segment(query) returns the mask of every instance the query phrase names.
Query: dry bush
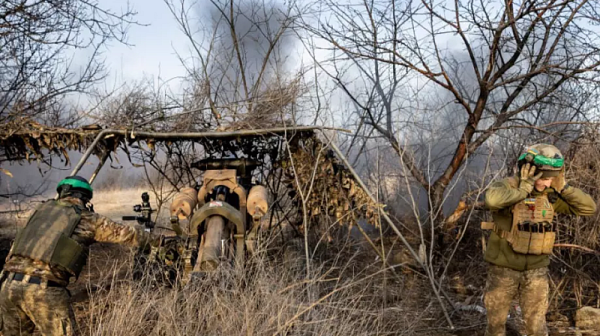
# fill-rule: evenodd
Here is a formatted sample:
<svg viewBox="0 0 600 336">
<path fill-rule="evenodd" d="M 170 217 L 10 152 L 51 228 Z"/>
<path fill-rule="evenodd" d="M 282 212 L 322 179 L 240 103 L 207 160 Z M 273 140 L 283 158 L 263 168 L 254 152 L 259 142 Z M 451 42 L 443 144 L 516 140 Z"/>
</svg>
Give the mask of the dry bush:
<svg viewBox="0 0 600 336">
<path fill-rule="evenodd" d="M 315 260 L 311 276 L 307 278 L 303 260 L 294 258 L 302 252 L 285 250 L 271 245 L 249 260 L 244 269 L 223 266 L 216 272 L 179 289 L 149 286 L 129 280 L 129 275 L 123 275 L 123 264 L 116 262 L 110 271 L 104 271 L 99 279 L 89 280 L 98 285 L 87 287 L 97 289 L 91 292 L 89 300 L 77 315 L 84 335 L 308 335 L 365 335 L 369 334 L 444 335 L 431 326 L 442 324 L 441 316 L 434 308 L 421 279 L 413 274 L 407 275 L 399 281 L 392 280 L 389 271 L 382 271 L 380 264 L 372 264 L 372 255 L 351 247 L 322 253 L 319 261 Z"/>
<path fill-rule="evenodd" d="M 598 211 L 594 216 L 587 217 L 559 216 L 559 232 L 556 244 L 564 244 L 561 248 L 555 249 L 552 259 L 551 269 L 553 276 L 553 294 L 552 307 L 569 316 L 573 314 L 575 309 L 584 306 L 600 307 L 600 247 L 600 228 L 597 224 L 600 218 Z M 594 200 L 600 199 L 600 191 L 598 187 L 600 183 L 600 149 L 595 142 L 598 137 L 598 130 L 587 130 L 577 143 L 573 144 L 566 153 L 567 170 L 566 175 L 567 181 L 570 185 L 580 188 L 591 195 Z"/>
<path fill-rule="evenodd" d="M 139 171 L 132 173 L 131 170 L 121 169 L 107 169 L 104 175 L 94 183 L 94 190 L 103 191 L 109 191 L 147 187 L 146 177 L 141 175 Z"/>
</svg>

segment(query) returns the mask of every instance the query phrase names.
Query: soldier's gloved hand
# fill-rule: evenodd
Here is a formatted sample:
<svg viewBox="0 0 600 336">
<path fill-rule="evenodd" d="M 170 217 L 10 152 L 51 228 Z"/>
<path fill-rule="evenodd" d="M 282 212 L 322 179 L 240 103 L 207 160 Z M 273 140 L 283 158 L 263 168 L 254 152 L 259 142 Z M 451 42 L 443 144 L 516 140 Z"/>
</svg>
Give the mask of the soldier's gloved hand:
<svg viewBox="0 0 600 336">
<path fill-rule="evenodd" d="M 535 174 L 536 170 L 536 166 L 526 163 L 521 167 L 520 174 L 520 178 L 519 189 L 526 191 L 528 194 L 532 192 L 534 188 L 536 181 L 542 177 L 543 173 L 541 172 Z"/>
<path fill-rule="evenodd" d="M 562 170 L 561 170 L 558 176 L 554 177 L 551 186 L 556 192 L 561 193 L 568 188 L 568 185 L 565 179 L 565 173 L 564 169 Z"/>
</svg>

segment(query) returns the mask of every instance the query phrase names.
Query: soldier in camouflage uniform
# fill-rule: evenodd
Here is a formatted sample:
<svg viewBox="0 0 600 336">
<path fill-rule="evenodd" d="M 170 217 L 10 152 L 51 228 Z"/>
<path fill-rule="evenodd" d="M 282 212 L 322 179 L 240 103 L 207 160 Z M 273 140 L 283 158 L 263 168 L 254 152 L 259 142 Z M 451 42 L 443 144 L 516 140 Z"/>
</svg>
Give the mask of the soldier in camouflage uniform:
<svg viewBox="0 0 600 336">
<path fill-rule="evenodd" d="M 58 200 L 49 200 L 40 205 L 30 217 L 25 227 L 18 232 L 1 275 L 3 282 L 0 291 L 0 314 L 3 336 L 31 335 L 36 326 L 43 335 L 77 335 L 74 315 L 70 303 L 70 294 L 66 288 L 71 277 L 77 278 L 86 260 L 89 247 L 93 242 L 105 242 L 120 243 L 135 246 L 143 246 L 154 243 L 154 239 L 139 226 L 132 226 L 120 224 L 87 209 L 86 205 L 93 195 L 93 191 L 87 180 L 77 176 L 71 176 L 60 182 L 57 189 L 59 196 Z"/>
<path fill-rule="evenodd" d="M 579 189 L 568 185 L 564 178 L 563 156 L 555 146 L 544 144 L 530 146 L 520 157 L 518 163 L 520 172 L 518 176 L 507 178 L 493 183 L 487 191 L 485 197 L 486 207 L 492 211 L 494 223 L 485 223 L 484 228 L 493 230 L 488 243 L 484 258 L 489 264 L 486 287 L 485 302 L 488 323 L 485 336 L 505 336 L 505 326 L 511 302 L 519 293 L 519 301 L 528 336 L 547 336 L 545 315 L 547 310 L 549 289 L 548 276 L 549 254 L 551 254 L 555 236 L 556 224 L 552 222 L 555 212 L 580 216 L 591 216 L 596 210 L 596 203 L 590 196 Z"/>
</svg>

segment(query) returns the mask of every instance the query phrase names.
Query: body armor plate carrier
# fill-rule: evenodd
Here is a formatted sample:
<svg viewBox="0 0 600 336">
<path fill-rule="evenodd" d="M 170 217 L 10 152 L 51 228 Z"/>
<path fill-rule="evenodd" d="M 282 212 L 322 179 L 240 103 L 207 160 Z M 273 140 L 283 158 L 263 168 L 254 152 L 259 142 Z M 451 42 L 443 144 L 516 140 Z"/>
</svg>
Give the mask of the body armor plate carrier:
<svg viewBox="0 0 600 336">
<path fill-rule="evenodd" d="M 26 226 L 17 233 L 11 254 L 20 256 L 44 262 L 53 267 L 60 266 L 77 278 L 86 260 L 86 254 L 84 249 L 78 242 L 71 238 L 74 230 L 81 220 L 81 209 L 74 205 L 55 200 L 49 200 L 39 206 L 27 222 Z"/>
<path fill-rule="evenodd" d="M 501 237 L 507 240 L 515 252 L 523 254 L 531 254 L 536 255 L 547 254 L 551 254 L 556 237 L 555 228 L 553 223 L 554 215 L 554 210 L 552 205 L 549 201 L 547 195 L 544 194 L 534 198 L 527 198 L 512 207 L 513 219 L 510 231 L 505 231 L 498 228 L 495 224 L 487 222 L 482 223 L 482 229 L 492 229 Z"/>
</svg>

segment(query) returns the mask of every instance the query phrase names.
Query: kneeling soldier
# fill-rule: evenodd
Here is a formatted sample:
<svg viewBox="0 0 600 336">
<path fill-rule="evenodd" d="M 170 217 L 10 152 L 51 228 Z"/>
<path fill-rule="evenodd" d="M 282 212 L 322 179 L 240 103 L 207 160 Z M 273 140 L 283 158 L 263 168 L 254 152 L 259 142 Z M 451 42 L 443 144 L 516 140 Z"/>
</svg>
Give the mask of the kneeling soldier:
<svg viewBox="0 0 600 336">
<path fill-rule="evenodd" d="M 92 199 L 93 191 L 87 180 L 78 176 L 70 176 L 60 182 L 57 188 L 59 200 L 51 199 L 40 205 L 30 217 L 25 227 L 18 232 L 2 272 L 2 286 L 0 292 L 0 316 L 3 327 L 2 331 L 4 336 L 31 335 L 36 326 L 43 335 L 76 335 L 76 325 L 73 312 L 70 303 L 70 295 L 66 288 L 71 277 L 77 278 L 87 260 L 87 253 L 91 244 L 95 242 L 105 242 L 120 243 L 135 246 L 144 246 L 153 242 L 153 238 L 139 226 L 131 226 L 120 224 L 87 209 L 86 204 Z"/>
</svg>

